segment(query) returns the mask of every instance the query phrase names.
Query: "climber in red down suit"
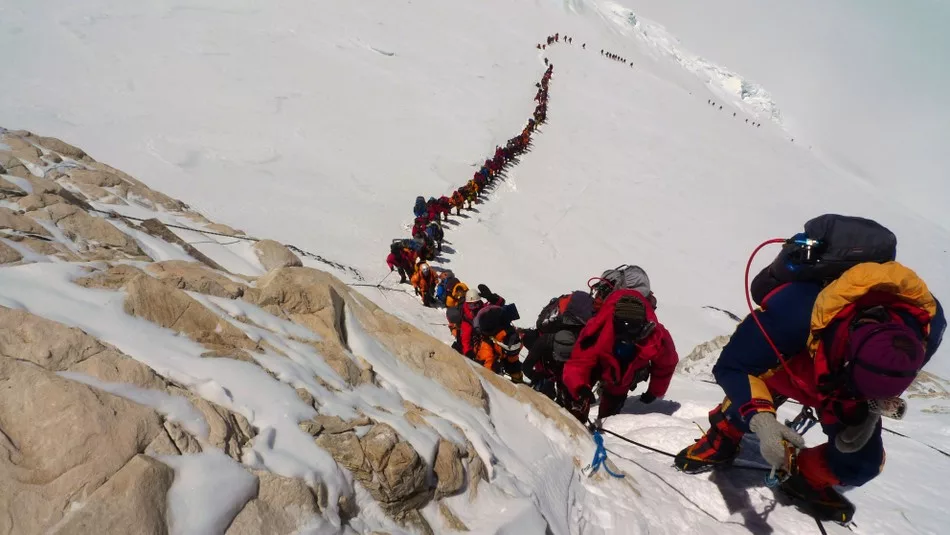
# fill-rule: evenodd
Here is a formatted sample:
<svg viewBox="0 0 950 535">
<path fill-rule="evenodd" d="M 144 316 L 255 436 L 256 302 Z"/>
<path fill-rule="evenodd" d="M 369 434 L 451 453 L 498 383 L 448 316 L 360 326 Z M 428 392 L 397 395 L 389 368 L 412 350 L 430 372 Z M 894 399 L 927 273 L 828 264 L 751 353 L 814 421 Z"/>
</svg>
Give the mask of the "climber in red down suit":
<svg viewBox="0 0 950 535">
<path fill-rule="evenodd" d="M 574 402 L 570 412 L 586 424 L 593 396 L 592 389 L 598 380 L 603 385 L 598 420 L 620 413 L 629 392 L 635 388 L 637 383 L 649 379 L 649 388 L 639 399 L 647 404 L 665 395 L 678 362 L 678 356 L 669 332 L 658 320 L 650 303 L 636 290 L 621 289 L 611 293 L 595 316 L 591 318 L 581 332 L 563 371 L 563 381 Z"/>
</svg>

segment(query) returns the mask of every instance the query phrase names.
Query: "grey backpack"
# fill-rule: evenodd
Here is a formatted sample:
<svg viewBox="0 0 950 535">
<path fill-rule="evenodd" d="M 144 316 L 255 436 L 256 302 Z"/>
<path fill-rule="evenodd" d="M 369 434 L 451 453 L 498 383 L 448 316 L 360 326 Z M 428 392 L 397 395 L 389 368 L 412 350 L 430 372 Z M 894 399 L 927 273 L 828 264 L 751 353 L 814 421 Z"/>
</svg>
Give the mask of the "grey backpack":
<svg viewBox="0 0 950 535">
<path fill-rule="evenodd" d="M 604 271 L 599 279 L 596 278 L 591 280 L 592 284 L 590 287 L 595 298 L 604 299 L 613 291 L 619 289 L 626 289 L 635 290 L 645 297 L 647 297 L 652 293 L 649 278 L 646 272 L 639 266 L 624 264 L 615 268 Z"/>
</svg>

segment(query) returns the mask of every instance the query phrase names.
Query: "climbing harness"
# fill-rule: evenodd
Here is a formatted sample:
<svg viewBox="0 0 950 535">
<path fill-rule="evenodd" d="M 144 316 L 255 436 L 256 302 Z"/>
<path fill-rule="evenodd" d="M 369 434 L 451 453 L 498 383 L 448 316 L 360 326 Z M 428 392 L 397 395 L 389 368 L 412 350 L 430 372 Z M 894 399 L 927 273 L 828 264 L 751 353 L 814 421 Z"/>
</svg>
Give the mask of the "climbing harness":
<svg viewBox="0 0 950 535">
<path fill-rule="evenodd" d="M 593 437 L 596 447 L 593 459 L 589 465 L 581 471 L 589 477 L 593 476 L 602 466 L 611 477 L 622 479 L 626 475 L 616 473 L 610 470 L 606 462 L 607 458 L 607 453 L 602 435 L 596 429 L 593 433 Z"/>
<path fill-rule="evenodd" d="M 786 420 L 785 425 L 798 433 L 798 434 L 803 435 L 818 423 L 818 419 L 811 407 L 803 406 L 798 415 L 792 420 Z"/>
</svg>

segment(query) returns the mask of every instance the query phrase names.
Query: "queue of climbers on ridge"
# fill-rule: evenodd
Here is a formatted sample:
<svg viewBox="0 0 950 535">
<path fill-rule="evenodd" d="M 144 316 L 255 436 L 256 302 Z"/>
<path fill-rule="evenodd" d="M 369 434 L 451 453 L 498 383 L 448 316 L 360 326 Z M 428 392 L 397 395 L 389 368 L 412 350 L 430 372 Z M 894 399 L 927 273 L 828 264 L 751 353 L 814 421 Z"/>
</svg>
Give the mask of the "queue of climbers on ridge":
<svg viewBox="0 0 950 535">
<path fill-rule="evenodd" d="M 605 57 L 619 62 L 623 64 L 628 64 L 628 60 L 618 55 L 614 54 L 610 52 L 605 52 L 602 48 L 601 55 Z"/>
<path fill-rule="evenodd" d="M 566 35 L 562 37 L 559 32 L 554 34 L 546 38 L 545 43 L 538 43 L 536 46 L 537 49 L 542 50 L 546 50 L 546 48 L 553 45 L 553 44 L 562 42 L 566 44 L 573 44 L 573 39 Z M 581 47 L 586 48 L 586 43 Z"/>
<path fill-rule="evenodd" d="M 805 223 L 803 231 L 787 239 L 770 239 L 756 248 L 747 264 L 746 297 L 750 310 L 723 348 L 711 372 L 726 398 L 709 412 L 709 427 L 699 439 L 672 456 L 676 469 L 689 474 L 730 467 L 738 457 L 744 434 L 755 433 L 762 458 L 770 465 L 769 483 L 820 521 L 827 520 L 847 525 L 855 514 L 855 506 L 834 487 L 866 485 L 884 469 L 883 418 L 901 419 L 908 409 L 902 397 L 940 346 L 947 324 L 943 307 L 916 273 L 896 260 L 897 237 L 874 220 L 826 213 Z M 649 405 L 666 395 L 679 359 L 671 334 L 657 317 L 657 301 L 646 272 L 636 265 L 621 265 L 587 281 L 588 288 L 553 297 L 528 329 L 513 324 L 521 319 L 517 307 L 482 283 L 472 289 L 448 270 L 437 273 L 426 261 L 431 251 L 395 247 L 386 262 L 406 279 L 407 275 L 427 306 L 443 305 L 455 350 L 479 364 L 545 394 L 595 431 L 602 429 L 603 420 L 622 411 L 630 393 L 646 383 L 638 402 Z M 548 84 L 553 68 L 549 66 L 540 84 L 534 121 L 505 148 L 521 148 L 486 161 L 481 189 L 475 178 L 466 185 L 476 197 L 461 196 L 462 202 L 423 201 L 416 215 L 426 215 L 426 226 L 476 198 L 493 176 L 526 148 L 536 125 L 545 121 Z M 782 245 L 781 251 L 749 284 L 748 273 L 757 252 L 772 243 Z M 788 401 L 803 406 L 796 419 L 779 423 L 775 411 Z M 817 424 L 828 440 L 808 448 L 802 435 Z M 590 408 L 598 402 L 597 420 L 590 421 Z"/>
<path fill-rule="evenodd" d="M 508 140 L 505 146 L 497 146 L 492 156 L 488 158 L 468 182 L 448 195 L 444 195 L 439 198 L 431 197 L 427 200 L 421 196 L 417 197 L 413 209 L 414 220 L 411 230 L 411 238 L 393 240 L 386 261 L 390 271 L 400 273 L 400 283 L 410 282 L 417 296 L 421 297 L 424 306 L 428 307 L 445 304 L 445 300 L 436 297 L 438 287 L 448 276 L 448 272 L 437 273 L 429 264 L 441 252 L 444 239 L 443 219 L 447 221 L 454 208 L 459 216 L 464 208 L 470 209 L 503 174 L 506 168 L 517 161 L 518 157 L 529 149 L 532 135 L 540 124 L 546 123 L 550 81 L 553 74 L 553 64 L 548 64 L 540 82 L 536 83 L 535 109 L 520 134 Z"/>
</svg>

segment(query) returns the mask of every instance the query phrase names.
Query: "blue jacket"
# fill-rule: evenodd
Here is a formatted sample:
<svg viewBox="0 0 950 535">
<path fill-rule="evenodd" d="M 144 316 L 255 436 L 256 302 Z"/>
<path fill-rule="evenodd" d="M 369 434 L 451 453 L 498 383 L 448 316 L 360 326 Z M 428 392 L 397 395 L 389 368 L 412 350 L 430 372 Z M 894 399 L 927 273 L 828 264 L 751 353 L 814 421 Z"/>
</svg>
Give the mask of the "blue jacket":
<svg viewBox="0 0 950 535">
<path fill-rule="evenodd" d="M 760 387 L 761 381 L 750 381 L 750 378 L 757 378 L 781 366 L 776 355 L 751 316 L 747 316 L 737 328 L 730 341 L 724 348 L 713 370 L 716 381 L 724 390 L 731 403 L 740 409 L 741 414 L 752 416 L 741 408 L 755 405 L 757 399 L 763 399 L 752 390 Z M 816 283 L 797 282 L 785 285 L 772 295 L 757 316 L 779 350 L 790 358 L 806 358 L 812 311 L 822 287 Z M 931 321 L 930 328 L 931 333 L 926 355 L 928 362 L 939 346 L 947 324 L 942 306 L 937 302 L 937 313 Z"/>
</svg>

